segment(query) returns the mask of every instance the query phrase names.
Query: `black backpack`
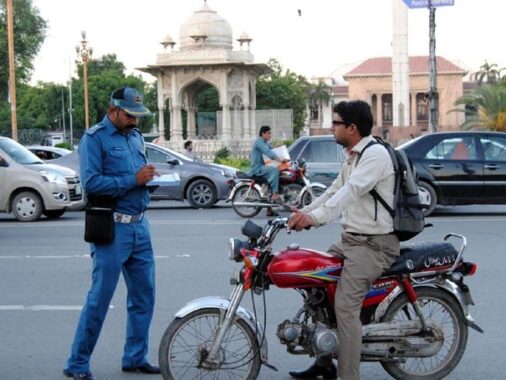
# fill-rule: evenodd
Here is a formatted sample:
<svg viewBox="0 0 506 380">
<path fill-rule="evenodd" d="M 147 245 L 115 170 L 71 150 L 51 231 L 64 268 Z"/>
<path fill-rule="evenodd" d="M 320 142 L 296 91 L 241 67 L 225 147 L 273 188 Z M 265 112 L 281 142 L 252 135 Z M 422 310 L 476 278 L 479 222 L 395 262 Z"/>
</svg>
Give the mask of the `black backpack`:
<svg viewBox="0 0 506 380">
<path fill-rule="evenodd" d="M 357 160 L 357 165 L 363 153 L 368 147 L 378 144 L 382 145 L 388 152 L 393 164 L 395 177 L 394 194 L 394 210 L 373 188 L 370 192 L 374 199 L 382 205 L 389 213 L 393 219 L 393 224 L 394 232 L 400 241 L 405 241 L 410 239 L 419 234 L 425 228 L 425 223 L 423 211 L 428 206 L 421 204 L 418 192 L 418 182 L 415 168 L 408 156 L 403 151 L 397 150 L 389 143 L 384 141 L 379 137 L 375 136 L 375 141 L 372 141 L 362 149 Z"/>
</svg>

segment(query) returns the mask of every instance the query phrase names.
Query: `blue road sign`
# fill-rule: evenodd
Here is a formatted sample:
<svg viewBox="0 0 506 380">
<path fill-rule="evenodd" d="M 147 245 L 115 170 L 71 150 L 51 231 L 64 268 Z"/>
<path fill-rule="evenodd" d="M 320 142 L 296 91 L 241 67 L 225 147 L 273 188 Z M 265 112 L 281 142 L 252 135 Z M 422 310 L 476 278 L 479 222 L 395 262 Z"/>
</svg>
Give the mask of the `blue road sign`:
<svg viewBox="0 0 506 380">
<path fill-rule="evenodd" d="M 428 8 L 429 6 L 429 0 L 403 0 L 406 5 L 411 9 L 416 8 Z M 431 0 L 431 6 L 434 7 L 449 6 L 453 6 L 454 4 L 454 0 Z"/>
</svg>

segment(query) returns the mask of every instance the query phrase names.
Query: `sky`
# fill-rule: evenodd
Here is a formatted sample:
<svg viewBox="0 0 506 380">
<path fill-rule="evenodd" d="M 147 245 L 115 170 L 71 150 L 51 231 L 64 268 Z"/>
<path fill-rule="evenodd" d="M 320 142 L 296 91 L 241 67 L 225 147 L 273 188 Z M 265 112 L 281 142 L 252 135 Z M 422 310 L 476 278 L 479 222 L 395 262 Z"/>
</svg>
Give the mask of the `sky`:
<svg viewBox="0 0 506 380">
<path fill-rule="evenodd" d="M 233 31 L 234 49 L 239 49 L 236 40 L 243 31 L 252 36 L 251 50 L 256 62 L 267 62 L 269 58 L 277 58 L 283 67 L 307 77 L 333 77 L 339 80 L 340 76 L 364 60 L 372 57 L 391 56 L 393 17 L 392 2 L 401 0 L 207 0 L 208 6 L 228 21 Z M 116 54 L 119 60 L 125 64 L 128 73 L 141 74 L 136 68 L 156 63 L 156 54 L 164 52 L 160 42 L 168 34 L 178 43 L 180 25 L 203 5 L 203 0 L 31 0 L 48 24 L 47 37 L 34 63 L 33 84 L 38 81 L 64 83 L 75 73 L 76 46 L 81 41 L 81 31 L 85 30 L 95 58 L 107 54 Z M 436 12 L 436 54 L 449 59 L 470 71 L 476 71 L 486 61 L 506 68 L 506 51 L 504 47 L 506 4 L 503 0 L 455 0 L 455 5 L 438 8 Z M 429 54 L 429 11 L 425 9 L 411 9 L 408 13 L 408 51 L 410 56 Z M 142 74 L 146 80 L 155 81 L 149 74 Z"/>
</svg>

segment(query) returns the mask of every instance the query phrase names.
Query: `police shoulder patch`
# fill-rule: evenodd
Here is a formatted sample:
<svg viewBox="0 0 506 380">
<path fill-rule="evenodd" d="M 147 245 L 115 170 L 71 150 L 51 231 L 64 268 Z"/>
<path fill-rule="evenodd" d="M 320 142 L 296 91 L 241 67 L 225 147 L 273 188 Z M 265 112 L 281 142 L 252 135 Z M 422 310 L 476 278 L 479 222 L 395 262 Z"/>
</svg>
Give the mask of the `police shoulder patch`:
<svg viewBox="0 0 506 380">
<path fill-rule="evenodd" d="M 100 123 L 93 126 L 93 127 L 86 130 L 85 133 L 89 135 L 93 135 L 98 131 L 105 128 L 105 125 L 104 125 Z"/>
</svg>

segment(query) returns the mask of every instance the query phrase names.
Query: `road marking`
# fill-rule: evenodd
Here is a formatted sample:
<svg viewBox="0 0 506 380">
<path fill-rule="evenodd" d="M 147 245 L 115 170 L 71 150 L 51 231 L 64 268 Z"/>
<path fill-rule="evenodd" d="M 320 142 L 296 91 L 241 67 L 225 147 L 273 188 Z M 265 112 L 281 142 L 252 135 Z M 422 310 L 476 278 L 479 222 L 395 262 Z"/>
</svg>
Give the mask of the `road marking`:
<svg viewBox="0 0 506 380">
<path fill-rule="evenodd" d="M 81 305 L 34 305 L 30 306 L 20 305 L 0 305 L 0 311 L 78 311 L 82 310 L 83 306 Z M 111 304 L 108 309 L 114 309 L 115 307 Z"/>
<path fill-rule="evenodd" d="M 20 256 L 8 255 L 10 256 L 4 255 L 0 255 L 0 259 L 70 259 L 79 258 L 77 259 L 85 258 L 90 259 L 89 253 L 84 255 L 76 255 L 68 256 L 70 255 L 54 256 L 55 255 L 47 256 L 38 256 L 30 255 Z M 173 256 L 165 255 L 154 255 L 155 259 L 160 259 L 181 258 L 187 258 L 191 256 L 185 254 L 179 255 L 181 254 L 177 254 Z"/>
</svg>

